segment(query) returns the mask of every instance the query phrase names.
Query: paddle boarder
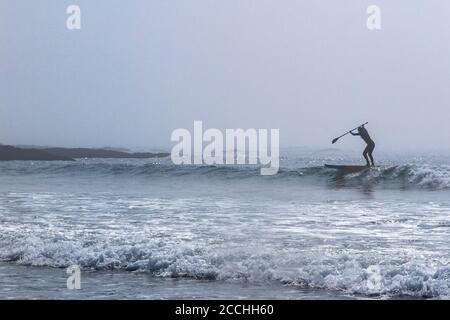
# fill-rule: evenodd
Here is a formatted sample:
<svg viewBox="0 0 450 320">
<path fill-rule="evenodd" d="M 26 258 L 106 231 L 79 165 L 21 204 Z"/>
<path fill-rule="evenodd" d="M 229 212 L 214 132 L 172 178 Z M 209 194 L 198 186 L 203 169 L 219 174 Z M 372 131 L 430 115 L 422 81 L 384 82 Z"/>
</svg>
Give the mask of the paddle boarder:
<svg viewBox="0 0 450 320">
<path fill-rule="evenodd" d="M 367 130 L 364 126 L 366 126 L 364 124 L 357 128 L 357 132 L 355 133 L 353 132 L 355 129 L 349 132 L 354 136 L 359 136 L 365 141 L 367 145 L 363 152 L 363 155 L 367 163 L 367 166 L 371 166 L 370 165 L 374 166 L 374 161 L 372 153 L 373 153 L 375 147 L 375 143 L 374 142 L 371 138 Z"/>
</svg>

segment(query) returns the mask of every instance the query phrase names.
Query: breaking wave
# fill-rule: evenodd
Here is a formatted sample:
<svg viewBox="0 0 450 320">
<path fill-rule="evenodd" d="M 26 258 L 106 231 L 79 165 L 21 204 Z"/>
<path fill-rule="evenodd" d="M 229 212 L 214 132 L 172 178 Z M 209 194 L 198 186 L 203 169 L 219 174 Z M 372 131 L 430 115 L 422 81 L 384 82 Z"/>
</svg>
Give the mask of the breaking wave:
<svg viewBox="0 0 450 320">
<path fill-rule="evenodd" d="M 79 160 L 74 162 L 9 162 L 0 164 L 0 177 L 5 179 L 4 194 L 0 195 L 0 261 L 24 265 L 63 268 L 76 263 L 85 269 L 148 273 L 154 276 L 247 282 L 275 281 L 290 286 L 343 292 L 356 295 L 384 297 L 398 297 L 402 296 L 450 298 L 450 262 L 448 254 L 448 193 L 421 193 L 428 196 L 415 202 L 415 192 L 399 204 L 382 193 L 369 202 L 364 199 L 340 200 L 344 192 L 309 202 L 307 198 L 313 192 L 329 191 L 328 187 L 357 188 L 366 185 L 389 189 L 446 190 L 450 189 L 450 167 L 445 165 L 409 164 L 382 167 L 341 176 L 333 170 L 324 168 L 322 162 L 285 162 L 276 176 L 261 176 L 259 166 L 176 166 L 165 160 L 152 162 L 140 160 L 122 161 Z M 175 183 L 184 179 L 191 185 L 202 179 L 207 179 L 206 190 L 196 190 L 195 194 L 178 193 Z M 263 186 L 260 197 L 247 197 L 248 193 L 239 193 L 247 187 L 246 182 Z M 244 183 L 245 188 L 233 190 L 219 189 L 221 198 L 208 190 L 223 184 L 235 186 Z M 139 180 L 156 187 L 133 193 L 134 181 Z M 293 187 L 313 185 L 304 197 L 295 198 L 303 188 L 299 188 L 293 197 L 289 193 Z M 59 192 L 49 192 L 46 179 L 54 179 Z M 89 184 L 98 179 L 102 187 L 99 192 L 96 185 L 91 191 Z M 273 197 L 274 201 L 260 201 L 268 194 Z M 63 187 L 82 182 L 77 189 Z M 12 191 L 7 185 L 20 182 Z M 121 188 L 119 193 L 109 185 Z M 254 238 L 265 242 L 258 245 Z"/>
<path fill-rule="evenodd" d="M 356 174 L 338 175 L 334 170 L 319 166 L 296 167 L 290 166 L 281 166 L 278 173 L 273 176 L 260 176 L 260 166 L 247 165 L 174 165 L 169 161 L 152 162 L 136 161 L 119 161 L 113 162 L 103 161 L 79 160 L 75 162 L 34 162 L 28 165 L 14 163 L 2 164 L 1 174 L 18 175 L 43 175 L 49 177 L 56 176 L 91 177 L 126 177 L 137 178 L 141 177 L 164 178 L 174 178 L 183 177 L 187 178 L 240 179 L 238 180 L 253 179 L 260 181 L 293 181 L 297 183 L 324 182 L 339 182 L 343 186 L 360 186 L 366 184 L 406 189 L 411 188 L 419 188 L 433 190 L 450 189 L 450 166 L 439 165 L 423 165 L 409 164 L 394 166 L 385 166 L 375 169 L 362 171 Z"/>
<path fill-rule="evenodd" d="M 13 262 L 24 265 L 37 266 L 64 267 L 78 263 L 83 269 L 104 270 L 116 270 L 146 272 L 158 277 L 187 277 L 197 279 L 256 282 L 261 281 L 278 281 L 284 284 L 304 288 L 331 290 L 357 295 L 394 297 L 409 296 L 426 298 L 439 297 L 450 297 L 450 268 L 448 264 L 427 261 L 421 256 L 416 257 L 407 253 L 397 255 L 393 257 L 370 253 L 360 254 L 352 253 L 289 249 L 284 250 L 260 251 L 244 249 L 207 248 L 198 244 L 174 242 L 162 239 L 134 240 L 119 238 L 109 240 L 69 238 L 59 235 L 18 235 L 14 236 L 0 235 L 0 260 Z"/>
</svg>

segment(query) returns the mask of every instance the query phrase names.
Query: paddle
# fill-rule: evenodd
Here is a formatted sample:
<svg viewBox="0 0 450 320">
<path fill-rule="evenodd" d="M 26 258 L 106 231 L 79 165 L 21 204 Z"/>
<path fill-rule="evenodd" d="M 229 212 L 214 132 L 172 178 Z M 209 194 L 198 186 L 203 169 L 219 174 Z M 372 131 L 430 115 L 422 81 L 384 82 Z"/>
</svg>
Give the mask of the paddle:
<svg viewBox="0 0 450 320">
<path fill-rule="evenodd" d="M 352 131 L 357 129 L 361 126 L 363 126 L 369 123 L 367 122 L 351 130 L 336 138 L 332 140 L 332 144 L 336 143 L 340 138 L 348 134 Z"/>
</svg>

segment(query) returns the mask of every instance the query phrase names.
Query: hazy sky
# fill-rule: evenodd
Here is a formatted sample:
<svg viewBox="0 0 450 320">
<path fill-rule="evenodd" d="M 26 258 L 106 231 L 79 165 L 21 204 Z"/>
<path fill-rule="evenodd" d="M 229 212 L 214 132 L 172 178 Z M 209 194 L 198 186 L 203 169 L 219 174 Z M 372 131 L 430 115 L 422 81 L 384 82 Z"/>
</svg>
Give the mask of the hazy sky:
<svg viewBox="0 0 450 320">
<path fill-rule="evenodd" d="M 0 143 L 75 146 L 171 147 L 170 133 L 178 127 L 193 128 L 193 120 L 203 120 L 205 127 L 228 128 L 280 128 L 281 146 L 331 147 L 330 139 L 364 121 L 370 121 L 368 128 L 379 148 L 448 148 L 450 139 L 450 0 L 387 0 L 383 1 L 345 0 L 121 0 L 39 0 L 0 0 Z M 82 30 L 71 31 L 66 28 L 66 7 L 77 3 L 82 9 Z M 382 10 L 382 31 L 370 31 L 366 28 L 367 6 L 377 4 Z M 338 147 L 362 146 L 356 138 L 349 137 L 339 142 Z"/>
</svg>

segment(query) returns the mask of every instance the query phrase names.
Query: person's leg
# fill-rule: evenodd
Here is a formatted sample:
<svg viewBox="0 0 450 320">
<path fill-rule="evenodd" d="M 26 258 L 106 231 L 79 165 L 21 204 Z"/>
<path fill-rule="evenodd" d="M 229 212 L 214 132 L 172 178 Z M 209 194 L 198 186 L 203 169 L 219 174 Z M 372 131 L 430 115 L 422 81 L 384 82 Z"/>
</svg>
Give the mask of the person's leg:
<svg viewBox="0 0 450 320">
<path fill-rule="evenodd" d="M 370 166 L 370 164 L 368 156 L 369 150 L 369 146 L 368 146 L 364 149 L 363 154 L 363 156 L 365 159 L 367 163 L 367 166 Z"/>
<path fill-rule="evenodd" d="M 374 161 L 372 153 L 373 153 L 375 146 L 375 144 L 372 144 L 369 149 L 368 154 L 369 157 L 371 161 L 372 166 L 374 166 Z"/>
<path fill-rule="evenodd" d="M 369 152 L 368 155 L 371 162 L 371 165 L 374 166 L 374 161 L 372 153 L 373 152 Z"/>
</svg>

